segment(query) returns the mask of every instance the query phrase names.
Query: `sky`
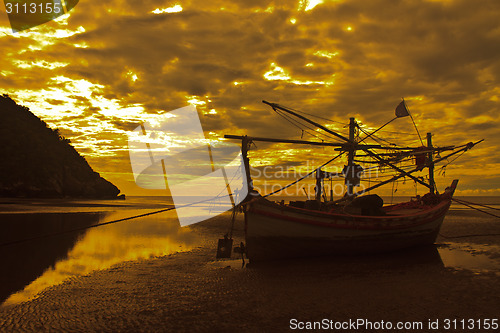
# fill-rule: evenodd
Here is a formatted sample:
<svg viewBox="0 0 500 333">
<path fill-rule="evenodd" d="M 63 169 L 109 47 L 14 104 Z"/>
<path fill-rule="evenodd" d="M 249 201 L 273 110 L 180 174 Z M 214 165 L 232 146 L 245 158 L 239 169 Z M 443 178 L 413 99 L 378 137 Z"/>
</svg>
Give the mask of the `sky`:
<svg viewBox="0 0 500 333">
<path fill-rule="evenodd" d="M 458 195 L 500 195 L 500 160 L 498 156 L 500 79 L 500 2 L 493 0 L 405 0 L 273 1 L 257 0 L 207 1 L 121 0 L 95 1 L 81 0 L 70 12 L 51 22 L 16 33 L 12 33 L 6 13 L 0 4 L 0 93 L 6 93 L 61 132 L 102 176 L 114 183 L 127 195 L 161 195 L 161 191 L 142 189 L 135 184 L 129 157 L 127 139 L 132 130 L 163 113 L 190 105 L 196 105 L 206 138 L 216 140 L 227 134 L 319 140 L 293 126 L 260 101 L 269 100 L 331 120 L 316 120 L 347 136 L 349 117 L 354 117 L 366 131 L 374 130 L 394 117 L 394 110 L 403 96 L 422 136 L 432 131 L 434 146 L 458 145 L 482 139 L 486 140 L 456 160 L 437 175 L 437 185 L 441 190 L 455 178 L 460 178 Z M 270 165 L 286 168 L 297 166 L 299 160 L 317 166 L 338 153 L 329 149 L 257 143 L 250 155 L 252 165 L 259 169 Z M 393 122 L 378 133 L 391 142 L 407 145 L 421 146 L 410 118 L 402 118 Z M 400 186 L 399 194 L 414 194 L 416 188 L 411 180 Z"/>
</svg>

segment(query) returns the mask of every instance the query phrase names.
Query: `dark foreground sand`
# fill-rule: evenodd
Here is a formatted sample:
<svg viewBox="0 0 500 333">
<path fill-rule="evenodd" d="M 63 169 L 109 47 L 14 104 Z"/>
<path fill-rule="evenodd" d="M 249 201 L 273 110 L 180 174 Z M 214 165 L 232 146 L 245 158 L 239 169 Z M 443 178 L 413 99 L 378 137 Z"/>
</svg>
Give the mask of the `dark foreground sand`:
<svg viewBox="0 0 500 333">
<path fill-rule="evenodd" d="M 436 250 L 413 252 L 374 257 L 334 258 L 280 262 L 243 268 L 237 261 L 215 262 L 216 241 L 227 226 L 228 215 L 195 226 L 195 230 L 206 236 L 203 245 L 191 251 L 137 262 L 127 262 L 109 269 L 73 279 L 44 291 L 31 301 L 9 307 L 0 308 L 0 331 L 5 332 L 55 332 L 59 331 L 90 332 L 275 332 L 290 330 L 290 320 L 315 321 L 326 319 L 337 321 L 364 319 L 374 322 L 389 321 L 395 324 L 402 321 L 422 322 L 424 328 L 412 330 L 362 329 L 344 331 L 357 332 L 371 331 L 376 332 L 494 332 L 495 330 L 461 329 L 444 329 L 445 319 L 500 319 L 500 276 L 498 271 L 477 272 L 445 268 Z M 500 233 L 500 221 L 471 213 L 450 213 L 441 232 L 447 236 L 484 233 Z M 447 246 L 489 244 L 500 245 L 500 236 L 452 238 L 439 237 L 438 244 L 453 243 Z M 488 250 L 475 250 L 499 261 L 500 253 Z M 439 330 L 430 330 L 427 326 L 429 320 L 439 319 Z M 235 244 L 242 240 L 241 226 L 236 233 Z"/>
</svg>

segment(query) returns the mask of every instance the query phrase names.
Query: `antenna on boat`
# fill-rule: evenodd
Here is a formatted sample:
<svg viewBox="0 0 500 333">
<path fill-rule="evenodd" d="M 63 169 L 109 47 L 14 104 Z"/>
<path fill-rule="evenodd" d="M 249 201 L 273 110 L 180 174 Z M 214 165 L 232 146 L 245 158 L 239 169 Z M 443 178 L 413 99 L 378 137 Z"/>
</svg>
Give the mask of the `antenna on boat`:
<svg viewBox="0 0 500 333">
<path fill-rule="evenodd" d="M 302 187 L 302 189 L 304 192 L 308 200 L 310 200 L 309 194 L 306 192 L 305 187 Z"/>
<path fill-rule="evenodd" d="M 423 147 L 424 145 L 423 141 L 422 139 L 415 122 L 410 112 L 405 103 L 404 98 L 402 98 L 403 101 L 399 104 L 396 110 L 396 114 L 397 116 L 398 109 L 402 104 L 403 106 L 410 117 L 415 128 L 418 136 Z"/>
</svg>

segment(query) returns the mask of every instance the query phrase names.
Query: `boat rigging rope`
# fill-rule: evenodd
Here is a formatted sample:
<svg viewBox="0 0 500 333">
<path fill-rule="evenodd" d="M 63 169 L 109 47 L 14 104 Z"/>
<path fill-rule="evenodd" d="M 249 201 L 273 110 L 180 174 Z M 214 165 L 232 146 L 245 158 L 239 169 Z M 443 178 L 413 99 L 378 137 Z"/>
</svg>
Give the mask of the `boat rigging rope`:
<svg viewBox="0 0 500 333">
<path fill-rule="evenodd" d="M 347 125 L 346 124 L 342 122 L 337 121 L 330 119 L 319 116 L 309 113 L 303 111 L 288 107 L 288 109 L 292 110 L 292 111 L 304 114 L 320 119 L 335 123 L 337 123 L 343 126 Z"/>
<path fill-rule="evenodd" d="M 106 222 L 94 224 L 94 225 L 76 228 L 63 231 L 46 234 L 32 237 L 13 241 L 2 243 L 1 242 L 0 247 L 8 246 L 48 237 L 55 236 L 82 230 L 94 228 L 102 226 L 130 220 L 148 216 L 157 214 L 165 212 L 172 210 L 191 206 L 205 202 L 213 200 L 220 197 L 212 198 L 188 204 L 175 206 L 151 212 L 124 218 Z"/>
<path fill-rule="evenodd" d="M 301 127 L 302 126 L 307 127 L 302 124 L 298 122 L 294 119 L 286 115 L 279 112 L 275 109 L 273 107 L 273 109 L 276 113 L 282 117 L 292 125 L 296 127 L 302 131 L 301 139 L 302 137 L 304 132 L 323 141 L 323 139 L 316 135 Z"/>
<path fill-rule="evenodd" d="M 284 113 L 279 111 L 278 109 L 273 108 L 274 111 L 294 126 L 298 128 L 302 131 L 308 133 L 308 134 L 317 138 L 323 141 L 325 140 L 314 134 L 309 131 L 308 131 L 301 127 L 302 126 L 306 128 L 307 128 L 315 133 L 319 134 L 329 139 L 337 139 L 332 136 L 325 134 L 321 132 L 318 132 L 312 127 L 301 123 L 295 119 Z"/>
<path fill-rule="evenodd" d="M 440 171 L 438 172 L 440 172 L 446 169 L 446 167 L 452 163 L 460 157 L 467 151 L 465 149 L 463 152 L 454 158 L 450 161 L 449 161 L 444 165 L 440 167 Z"/>
<path fill-rule="evenodd" d="M 368 136 L 363 139 L 362 141 L 367 138 L 369 137 L 370 138 L 374 141 L 380 144 L 383 142 L 390 145 L 397 146 L 399 146 L 387 140 L 383 139 L 376 135 L 372 133 L 372 134 L 366 131 L 358 125 L 359 130 Z"/>
</svg>

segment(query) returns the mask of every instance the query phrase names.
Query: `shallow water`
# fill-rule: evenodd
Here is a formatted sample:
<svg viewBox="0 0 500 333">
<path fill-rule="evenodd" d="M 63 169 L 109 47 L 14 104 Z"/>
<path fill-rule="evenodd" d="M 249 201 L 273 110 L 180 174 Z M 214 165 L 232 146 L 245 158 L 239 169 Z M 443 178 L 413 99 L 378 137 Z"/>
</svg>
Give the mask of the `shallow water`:
<svg viewBox="0 0 500 333">
<path fill-rule="evenodd" d="M 198 244 L 198 237 L 188 227 L 180 228 L 174 210 L 133 220 L 92 228 L 87 228 L 98 223 L 102 223 L 154 211 L 150 209 L 136 209 L 129 207 L 128 209 L 112 212 L 95 212 L 65 213 L 60 212 L 20 214 L 0 214 L 0 224 L 5 232 L 0 237 L 1 244 L 15 240 L 31 238 L 29 241 L 0 247 L 0 264 L 2 268 L 0 279 L 0 301 L 5 305 L 14 304 L 28 300 L 43 290 L 73 277 L 84 275 L 96 270 L 106 269 L 120 262 L 149 258 L 189 250 Z M 69 231 L 76 228 L 82 228 L 78 231 Z M 37 237 L 41 235 L 48 235 L 45 237 Z"/>
<path fill-rule="evenodd" d="M 420 264 L 433 265 L 460 270 L 466 270 L 478 273 L 484 273 L 493 272 L 500 275 L 500 247 L 489 245 L 482 245 L 467 243 L 448 243 L 438 245 L 435 247 L 420 249 L 422 248 L 413 249 L 399 253 L 390 253 L 371 256 L 328 258 L 318 258 L 296 260 L 292 263 L 288 262 L 284 265 L 299 265 L 303 264 L 305 260 L 309 262 L 316 261 L 318 265 L 333 263 L 342 269 L 349 270 L 346 264 L 363 268 L 374 269 L 382 267 L 386 268 L 407 267 Z M 242 265 L 242 259 L 223 259 L 208 263 L 208 267 L 221 268 L 229 268 L 238 270 L 247 267 L 253 267 L 252 263 L 248 266 Z M 274 266 L 278 263 L 264 264 L 261 266 Z M 369 267 L 366 266 L 367 263 L 372 265 Z M 244 262 L 248 263 L 248 259 Z"/>
<path fill-rule="evenodd" d="M 500 272 L 500 247 L 496 246 L 483 244 L 459 243 L 448 243 L 438 247 L 439 254 L 445 267 L 457 269 L 463 269 L 478 272 Z"/>
<path fill-rule="evenodd" d="M 120 223 L 87 229 L 96 224 L 145 213 L 168 207 L 171 203 L 162 198 L 136 197 L 124 201 L 60 200 L 0 200 L 0 244 L 21 239 L 34 238 L 26 242 L 7 246 L 0 246 L 0 303 L 6 305 L 19 303 L 30 299 L 45 289 L 69 279 L 88 274 L 96 270 L 106 269 L 116 264 L 126 261 L 150 258 L 188 250 L 200 245 L 201 240 L 190 228 L 180 228 L 174 211 L 167 212 Z M 467 243 L 447 243 L 441 245 L 423 261 L 421 255 L 416 256 L 404 254 L 392 256 L 362 259 L 356 259 L 354 264 L 350 258 L 342 268 L 357 270 L 360 266 L 370 270 L 375 266 L 392 267 L 424 263 L 429 265 L 437 262 L 441 267 L 472 271 L 477 273 L 500 272 L 500 247 Z M 213 268 L 225 268 L 242 269 L 242 260 L 222 260 L 209 263 Z M 453 221 L 470 220 L 471 217 L 462 214 L 452 217 Z M 75 227 L 82 228 L 78 231 L 67 232 Z M 482 219 L 474 219 L 474 223 L 481 223 Z M 37 236 L 51 234 L 45 238 Z M 322 259 L 315 264 L 322 265 Z"/>
</svg>

